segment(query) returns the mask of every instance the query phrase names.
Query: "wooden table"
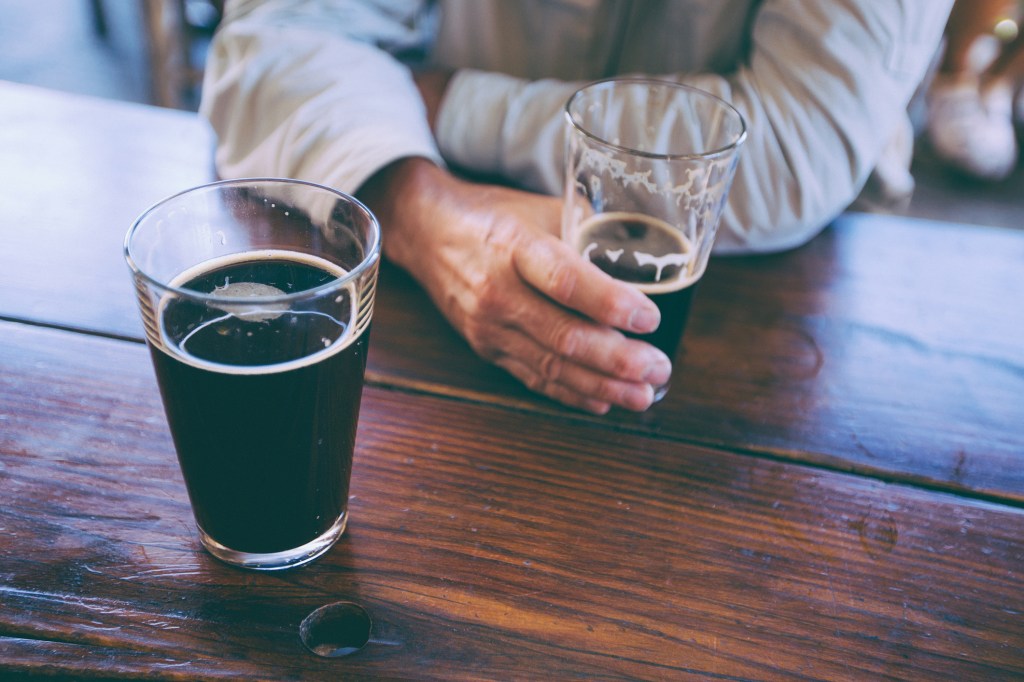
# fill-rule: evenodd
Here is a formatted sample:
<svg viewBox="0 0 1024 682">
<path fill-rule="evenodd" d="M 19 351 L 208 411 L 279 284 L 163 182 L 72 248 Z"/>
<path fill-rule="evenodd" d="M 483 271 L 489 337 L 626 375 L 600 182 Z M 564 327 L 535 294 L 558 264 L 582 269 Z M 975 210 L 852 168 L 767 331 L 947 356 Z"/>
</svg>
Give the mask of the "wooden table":
<svg viewBox="0 0 1024 682">
<path fill-rule="evenodd" d="M 998 680 L 1024 677 L 1024 232 L 849 213 L 806 247 L 778 256 L 714 260 L 701 287 L 670 397 L 644 415 L 587 416 L 530 395 L 502 372 L 475 358 L 402 271 L 382 271 L 353 477 L 350 527 L 337 547 L 311 566 L 278 574 L 249 573 L 220 564 L 200 549 L 142 336 L 120 243 L 131 219 L 158 198 L 212 178 L 209 132 L 194 115 L 0 84 L 0 676 L 312 679 L 845 679 Z M 298 625 L 313 609 L 339 600 L 359 603 L 373 619 L 370 643 L 349 657 L 321 658 L 303 648 Z"/>
</svg>

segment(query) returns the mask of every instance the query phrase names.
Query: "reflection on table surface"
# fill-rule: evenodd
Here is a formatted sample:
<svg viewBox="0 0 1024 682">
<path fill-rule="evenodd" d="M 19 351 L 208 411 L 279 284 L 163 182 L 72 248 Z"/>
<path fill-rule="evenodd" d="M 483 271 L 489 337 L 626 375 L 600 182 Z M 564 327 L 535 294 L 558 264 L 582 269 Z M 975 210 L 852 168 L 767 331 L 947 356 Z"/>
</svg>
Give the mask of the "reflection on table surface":
<svg viewBox="0 0 1024 682">
<path fill-rule="evenodd" d="M 8 156 L 1 172 L 0 325 L 0 582 L 0 673 L 80 677 L 429 678 L 1015 679 L 1024 675 L 1021 568 L 1024 563 L 1024 315 L 1024 234 L 1008 230 L 848 213 L 804 249 L 767 257 L 715 259 L 701 284 L 670 397 L 647 413 L 590 417 L 536 397 L 471 353 L 407 276 L 390 266 L 382 271 L 352 487 L 352 522 L 342 541 L 320 561 L 291 573 L 257 574 L 223 566 L 200 549 L 138 322 L 120 243 L 133 217 L 161 197 L 211 178 L 209 132 L 191 115 L 0 84 L 0 146 Z M 351 656 L 322 659 L 302 646 L 299 625 L 315 608 L 342 600 L 363 606 L 373 623 L 368 643 Z"/>
</svg>

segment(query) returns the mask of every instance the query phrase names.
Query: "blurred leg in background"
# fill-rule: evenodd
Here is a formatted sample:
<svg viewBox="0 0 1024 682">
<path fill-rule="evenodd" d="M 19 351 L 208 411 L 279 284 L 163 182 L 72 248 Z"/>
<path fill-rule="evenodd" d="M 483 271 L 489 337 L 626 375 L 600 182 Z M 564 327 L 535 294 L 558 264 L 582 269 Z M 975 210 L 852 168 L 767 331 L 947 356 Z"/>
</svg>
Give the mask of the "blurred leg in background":
<svg viewBox="0 0 1024 682">
<path fill-rule="evenodd" d="M 1019 156 L 1019 146 L 1014 125 L 1014 100 L 1024 78 L 1024 38 L 1018 28 L 1022 13 L 1021 0 L 957 0 L 946 28 L 946 46 L 939 69 L 929 89 L 927 112 L 927 136 L 937 155 L 953 169 L 983 180 L 997 181 L 1006 178 L 1016 167 Z"/>
</svg>

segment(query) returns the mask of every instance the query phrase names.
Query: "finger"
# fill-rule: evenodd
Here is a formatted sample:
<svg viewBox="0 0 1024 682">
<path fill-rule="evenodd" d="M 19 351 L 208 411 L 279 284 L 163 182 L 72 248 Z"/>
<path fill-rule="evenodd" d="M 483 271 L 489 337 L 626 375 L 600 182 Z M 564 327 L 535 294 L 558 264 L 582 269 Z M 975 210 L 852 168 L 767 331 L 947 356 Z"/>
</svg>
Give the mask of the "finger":
<svg viewBox="0 0 1024 682">
<path fill-rule="evenodd" d="M 533 287 L 553 300 L 602 324 L 637 333 L 649 333 L 655 330 L 660 322 L 660 311 L 650 299 L 636 288 L 614 279 L 583 258 L 568 245 L 558 239 L 544 237 L 525 240 L 513 253 L 515 266 L 520 276 Z"/>
<path fill-rule="evenodd" d="M 510 356 L 502 358 L 495 363 L 506 370 L 528 388 L 533 391 L 565 405 L 599 415 L 607 414 L 611 408 L 610 403 L 576 393 L 567 387 L 557 384 L 545 384 L 537 380 L 536 374 L 531 367 Z"/>
<path fill-rule="evenodd" d="M 647 343 L 626 337 L 619 331 L 593 322 L 543 300 L 534 298 L 528 305 L 521 306 L 514 317 L 515 327 L 533 340 L 534 344 L 548 357 L 562 358 L 591 369 L 600 374 L 626 382 L 645 383 L 657 386 L 669 381 L 672 369 L 671 361 L 662 351 Z M 534 355 L 534 362 L 543 359 Z"/>
<path fill-rule="evenodd" d="M 626 381 L 601 373 L 558 354 L 538 344 L 528 335 L 511 328 L 506 331 L 503 354 L 495 358 L 496 363 L 510 371 L 530 389 L 571 405 L 598 412 L 606 411 L 603 405 L 614 405 L 633 411 L 643 411 L 650 407 L 654 398 L 654 390 L 651 384 L 640 381 Z"/>
</svg>

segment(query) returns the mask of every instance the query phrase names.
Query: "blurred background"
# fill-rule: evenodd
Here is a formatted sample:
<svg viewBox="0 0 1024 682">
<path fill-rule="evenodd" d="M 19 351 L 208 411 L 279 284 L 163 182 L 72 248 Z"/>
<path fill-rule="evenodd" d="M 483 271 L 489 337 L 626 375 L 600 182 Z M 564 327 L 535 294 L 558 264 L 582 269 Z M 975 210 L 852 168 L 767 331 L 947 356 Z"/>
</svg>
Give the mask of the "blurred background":
<svg viewBox="0 0 1024 682">
<path fill-rule="evenodd" d="M 205 54 L 220 17 L 223 0 L 0 0 L 0 79 L 91 96 L 194 111 L 198 108 Z M 917 134 L 912 171 L 917 186 L 909 204 L 891 211 L 918 217 L 1024 229 L 1024 161 L 1019 160 L 1010 176 L 995 182 L 975 179 L 940 162 L 924 134 L 924 93 L 911 105 Z"/>
<path fill-rule="evenodd" d="M 29 84 L 70 92 L 194 111 L 198 106 L 202 71 L 209 42 L 220 17 L 223 0 L 0 0 L 0 79 Z"/>
</svg>

